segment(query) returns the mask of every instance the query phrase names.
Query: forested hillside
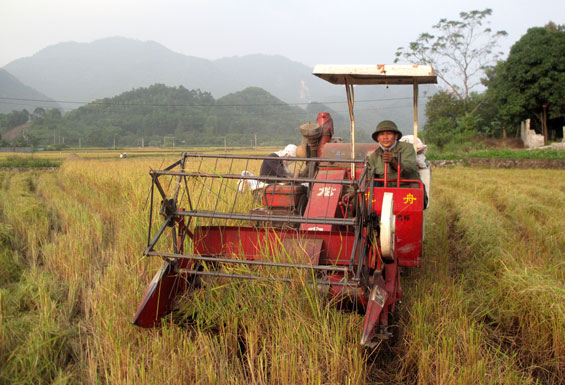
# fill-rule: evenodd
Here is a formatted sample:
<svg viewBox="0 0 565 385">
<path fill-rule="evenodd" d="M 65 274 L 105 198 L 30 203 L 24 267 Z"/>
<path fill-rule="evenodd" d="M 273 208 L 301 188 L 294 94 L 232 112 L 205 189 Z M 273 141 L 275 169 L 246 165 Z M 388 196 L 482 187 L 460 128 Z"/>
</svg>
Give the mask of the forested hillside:
<svg viewBox="0 0 565 385">
<path fill-rule="evenodd" d="M 228 146 L 248 145 L 257 140 L 257 145 L 296 143 L 301 140 L 298 127 L 305 122 L 315 120 L 318 112 L 327 111 L 333 114 L 337 123 L 345 120 L 322 104 L 311 104 L 307 110 L 286 104 L 260 88 L 252 87 L 215 100 L 210 93 L 178 87 L 168 87 L 159 83 L 146 88 L 135 89 L 112 98 L 101 99 L 74 110 L 63 116 L 53 110 L 38 109 L 31 114 L 32 125 L 28 135 L 33 145 L 100 146 L 142 146 L 159 146 L 164 144 L 168 146 L 224 145 L 224 139 Z M 344 136 L 346 132 L 338 127 L 335 133 Z"/>
<path fill-rule="evenodd" d="M 23 108 L 27 108 L 32 110 L 37 106 L 52 108 L 59 108 L 58 104 L 54 102 L 50 102 L 51 99 L 34 89 L 25 85 L 15 77 L 3 69 L 0 69 L 0 112 L 5 114 L 15 110 L 20 110 Z"/>
</svg>

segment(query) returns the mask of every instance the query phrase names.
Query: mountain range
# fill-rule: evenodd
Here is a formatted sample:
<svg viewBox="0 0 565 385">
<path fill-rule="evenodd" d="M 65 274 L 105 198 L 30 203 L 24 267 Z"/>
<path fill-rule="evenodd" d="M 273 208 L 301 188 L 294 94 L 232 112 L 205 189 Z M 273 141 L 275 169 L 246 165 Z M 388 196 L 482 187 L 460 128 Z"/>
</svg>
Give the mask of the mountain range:
<svg viewBox="0 0 565 385">
<path fill-rule="evenodd" d="M 5 70 L 0 69 L 0 113 L 7 113 L 13 110 L 30 109 L 32 110 L 37 107 L 50 108 L 61 108 L 58 104 L 44 94 L 39 92 L 35 89 L 24 84 L 15 77 Z"/>
<path fill-rule="evenodd" d="M 188 89 L 210 92 L 216 99 L 249 87 L 259 87 L 286 103 L 304 106 L 311 102 L 320 102 L 347 116 L 344 87 L 332 85 L 312 75 L 312 68 L 281 56 L 259 54 L 210 60 L 177 53 L 156 42 L 142 41 L 120 37 L 111 37 L 87 43 L 67 42 L 47 47 L 32 56 L 12 61 L 3 68 L 25 87 L 33 89 L 44 96 L 22 96 L 22 92 L 3 92 L 7 97 L 43 100 L 54 99 L 66 111 L 99 99 L 116 96 L 124 92 L 158 83 L 170 86 L 182 86 Z M 380 119 L 394 119 L 408 132 L 412 126 L 412 87 L 356 87 L 356 98 L 359 102 L 356 108 L 357 127 L 370 131 Z M 434 93 L 435 87 L 421 87 L 421 93 Z M 4 107 L 10 104 L 0 103 Z"/>
<path fill-rule="evenodd" d="M 18 59 L 6 65 L 4 69 L 29 86 L 55 99 L 87 102 L 106 97 L 111 97 L 138 87 L 146 87 L 156 83 L 172 86 L 182 85 L 188 89 L 198 89 L 210 92 L 216 98 L 251 86 L 263 88 L 275 96 L 289 103 L 308 102 L 310 98 L 318 98 L 332 92 L 331 86 L 311 75 L 311 68 L 280 56 L 254 55 L 209 60 L 177 53 L 155 42 L 115 37 L 98 40 L 90 43 L 67 42 L 47 47 L 30 57 Z"/>
</svg>

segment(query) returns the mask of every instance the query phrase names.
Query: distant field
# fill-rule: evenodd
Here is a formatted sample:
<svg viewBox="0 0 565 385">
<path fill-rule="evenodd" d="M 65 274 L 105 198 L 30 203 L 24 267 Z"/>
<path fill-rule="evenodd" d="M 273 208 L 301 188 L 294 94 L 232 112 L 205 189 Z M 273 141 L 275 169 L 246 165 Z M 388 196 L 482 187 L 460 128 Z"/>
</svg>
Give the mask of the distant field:
<svg viewBox="0 0 565 385">
<path fill-rule="evenodd" d="M 257 154 L 262 154 L 268 151 L 270 152 L 280 150 L 282 148 L 266 146 L 264 147 L 251 148 L 239 147 L 229 147 L 225 150 L 224 147 L 214 147 L 160 148 L 153 148 L 149 147 L 141 148 L 137 147 L 133 148 L 107 149 L 97 148 L 67 149 L 59 151 L 37 151 L 31 154 L 19 153 L 0 152 L 0 159 L 11 157 L 32 158 L 62 160 L 69 158 L 93 159 L 100 158 L 119 159 L 120 154 L 126 153 L 128 157 L 149 157 L 169 155 L 174 156 L 178 156 L 183 152 L 216 153 L 234 153 Z"/>
<path fill-rule="evenodd" d="M 169 159 L 178 158 L 182 152 L 194 152 L 211 154 L 232 153 L 241 153 L 242 151 L 246 154 L 264 155 L 282 149 L 277 147 L 240 148 L 236 147 L 228 148 L 227 151 L 222 147 L 209 147 L 205 148 L 200 147 L 196 148 L 161 149 L 162 148 L 130 148 L 112 150 L 102 149 L 76 149 L 57 151 L 38 151 L 31 154 L 23 153 L 18 153 L 0 152 L 0 168 L 23 168 L 46 167 L 58 167 L 63 161 L 67 160 L 120 159 L 120 155 L 125 153 L 126 157 L 124 161 L 128 159 L 157 157 L 161 159 Z"/>
<path fill-rule="evenodd" d="M 23 167 L 32 167 L 34 163 L 40 168 L 42 162 L 52 162 L 55 166 L 67 159 L 119 159 L 120 154 L 126 153 L 127 158 L 168 157 L 177 157 L 183 152 L 195 152 L 212 154 L 231 153 L 239 153 L 259 155 L 265 155 L 281 149 L 275 146 L 267 146 L 254 148 L 236 147 L 204 147 L 182 148 L 137 148 L 103 149 L 97 148 L 69 149 L 58 151 L 38 151 L 32 154 L 0 153 L 0 167 L 15 167 L 20 158 Z M 561 160 L 565 160 L 565 151 L 553 149 L 542 149 L 534 150 L 503 148 L 489 148 L 491 149 L 477 150 L 468 152 L 430 151 L 426 155 L 429 161 L 442 160 L 458 160 L 468 158 L 512 159 Z"/>
<path fill-rule="evenodd" d="M 565 159 L 565 151 L 548 148 L 549 149 L 538 149 L 534 150 L 501 148 L 492 148 L 488 149 L 466 152 L 430 152 L 427 156 L 429 160 L 456 160 L 468 157 L 473 158 L 521 159 Z"/>
<path fill-rule="evenodd" d="M 499 170 L 456 168 L 433 170 L 432 206 L 426 212 L 425 254 L 423 268 L 406 270 L 403 278 L 404 300 L 397 317 L 397 338 L 368 352 L 358 346 L 363 317 L 337 311 L 306 287 L 244 282 L 203 289 L 186 302 L 186 308 L 157 329 L 145 330 L 129 324 L 144 291 L 160 261 L 141 257 L 146 240 L 147 213 L 145 209 L 150 181 L 148 170 L 163 167 L 183 151 L 122 150 L 116 151 L 44 152 L 33 157 L 63 162 L 56 171 L 0 171 L 0 384 L 10 384 L 368 384 L 561 384 L 565 375 L 565 170 Z M 123 151 L 128 159 L 118 158 Z"/>
</svg>

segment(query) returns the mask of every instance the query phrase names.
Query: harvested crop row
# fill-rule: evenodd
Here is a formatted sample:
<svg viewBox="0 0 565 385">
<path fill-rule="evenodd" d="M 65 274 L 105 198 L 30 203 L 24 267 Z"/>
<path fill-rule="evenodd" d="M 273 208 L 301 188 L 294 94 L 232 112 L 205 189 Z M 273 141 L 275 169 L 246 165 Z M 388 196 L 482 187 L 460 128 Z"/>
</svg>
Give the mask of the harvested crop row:
<svg viewBox="0 0 565 385">
<path fill-rule="evenodd" d="M 440 178 L 436 177 L 433 193 L 433 205 L 428 210 L 426 221 L 425 259 L 421 270 L 410 272 L 405 285 L 405 306 L 400 328 L 401 339 L 397 347 L 398 359 L 394 364 L 398 368 L 393 382 L 400 384 L 408 383 L 417 384 L 501 384 L 528 384 L 533 382 L 520 368 L 512 357 L 501 351 L 499 345 L 491 343 L 488 329 L 473 313 L 474 309 L 464 283 L 465 269 L 461 266 L 468 257 L 461 254 L 463 235 L 457 227 L 458 215 L 456 203 L 451 200 L 452 195 L 442 187 Z M 448 169 L 446 176 L 451 175 Z"/>
<path fill-rule="evenodd" d="M 565 179 L 562 171 L 547 170 L 543 171 L 481 170 L 463 169 L 456 173 L 442 170 L 436 173 L 436 185 L 440 187 L 436 197 L 443 207 L 449 201 L 457 218 L 454 224 L 454 231 L 460 234 L 457 259 L 460 264 L 461 282 L 473 319 L 487 327 L 490 343 L 510 357 L 514 356 L 521 371 L 546 383 L 560 383 L 565 365 L 565 307 L 564 264 L 565 248 L 562 230 L 565 225 Z"/>
<path fill-rule="evenodd" d="M 43 180 L 52 178 L 52 173 L 25 172 L 27 173 L 0 173 L 4 182 L 0 192 L 0 268 L 3 272 L 0 284 L 0 376 L 0 383 L 28 384 L 61 383 L 71 382 L 75 378 L 77 329 L 75 324 L 75 297 L 67 282 L 60 280 L 55 272 L 46 266 L 45 248 L 56 235 L 57 222 L 56 213 L 37 196 L 37 191 Z"/>
</svg>

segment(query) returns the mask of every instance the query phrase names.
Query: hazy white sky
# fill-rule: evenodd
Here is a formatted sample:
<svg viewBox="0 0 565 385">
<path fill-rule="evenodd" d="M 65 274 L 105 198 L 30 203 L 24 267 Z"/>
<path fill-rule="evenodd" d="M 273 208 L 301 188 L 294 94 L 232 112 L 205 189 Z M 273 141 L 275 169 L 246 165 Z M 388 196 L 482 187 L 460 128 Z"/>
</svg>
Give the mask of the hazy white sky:
<svg viewBox="0 0 565 385">
<path fill-rule="evenodd" d="M 510 35 L 502 41 L 501 49 L 505 52 L 531 27 L 544 25 L 550 20 L 561 24 L 565 24 L 565 0 L 559 0 L 454 0 L 403 0 L 399 1 L 367 0 L 123 0 L 0 0 L 0 67 L 18 58 L 32 55 L 43 48 L 64 41 L 88 42 L 105 37 L 118 36 L 155 41 L 179 53 L 210 59 L 258 53 L 278 54 L 308 65 L 319 63 L 334 64 L 375 64 L 392 62 L 396 48 L 416 39 L 421 32 L 429 31 L 440 18 L 455 19 L 460 11 L 494 9 L 490 19 L 494 30 L 506 30 Z"/>
</svg>

